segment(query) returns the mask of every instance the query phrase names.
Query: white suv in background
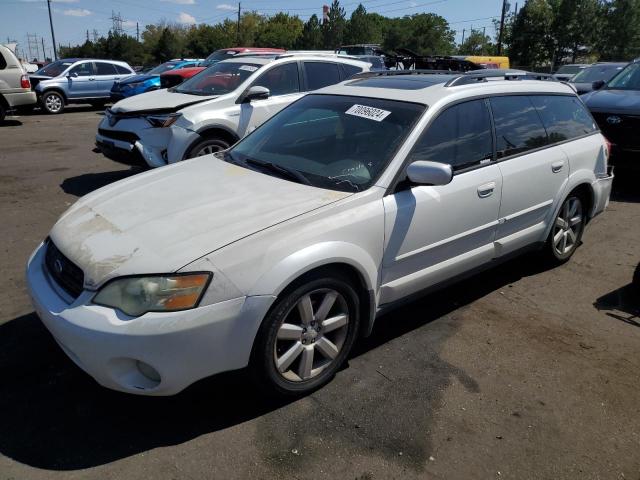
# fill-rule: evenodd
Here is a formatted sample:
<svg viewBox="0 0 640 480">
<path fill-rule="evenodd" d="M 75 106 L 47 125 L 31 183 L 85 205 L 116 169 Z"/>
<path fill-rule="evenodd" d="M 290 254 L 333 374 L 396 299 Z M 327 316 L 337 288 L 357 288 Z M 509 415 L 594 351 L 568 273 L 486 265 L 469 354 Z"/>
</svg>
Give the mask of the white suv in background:
<svg viewBox="0 0 640 480">
<path fill-rule="evenodd" d="M 96 144 L 106 156 L 117 159 L 140 155 L 149 166 L 157 167 L 226 149 L 286 106 L 303 96 L 306 92 L 337 83 L 357 73 L 368 71 L 371 64 L 334 55 L 284 54 L 270 56 L 241 56 L 217 63 L 176 87 L 147 93 L 123 100 L 107 110 L 96 135 Z"/>
<path fill-rule="evenodd" d="M 578 247 L 586 224 L 607 206 L 613 179 L 608 167 L 608 145 L 587 109 L 570 87 L 557 81 L 493 80 L 470 75 L 428 75 L 405 71 L 370 74 L 307 95 L 283 110 L 226 151 L 143 173 L 104 187 L 79 200 L 59 220 L 28 261 L 27 283 L 37 312 L 67 354 L 102 385 L 127 392 L 152 395 L 174 394 L 202 377 L 248 366 L 256 380 L 274 393 L 291 396 L 307 393 L 329 381 L 346 359 L 357 336 L 370 334 L 377 315 L 406 299 L 495 264 L 529 248 L 538 248 L 551 263 L 565 263 Z"/>
</svg>

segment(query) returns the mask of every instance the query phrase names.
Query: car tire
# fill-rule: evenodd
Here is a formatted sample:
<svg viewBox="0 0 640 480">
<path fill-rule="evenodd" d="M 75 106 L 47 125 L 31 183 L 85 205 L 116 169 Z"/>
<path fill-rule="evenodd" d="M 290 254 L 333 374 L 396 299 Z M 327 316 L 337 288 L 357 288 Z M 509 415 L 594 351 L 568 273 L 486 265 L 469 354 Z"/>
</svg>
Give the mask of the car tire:
<svg viewBox="0 0 640 480">
<path fill-rule="evenodd" d="M 196 158 L 197 157 L 212 154 L 216 152 L 228 149 L 230 146 L 229 142 L 219 137 L 205 137 L 194 145 L 190 149 L 185 158 L 186 159 Z"/>
<path fill-rule="evenodd" d="M 330 381 L 349 355 L 359 329 L 359 297 L 348 279 L 337 272 L 321 271 L 305 277 L 281 294 L 263 321 L 255 341 L 250 364 L 250 371 L 254 380 L 262 391 L 274 398 L 291 398 L 308 394 Z"/>
<path fill-rule="evenodd" d="M 101 101 L 99 102 L 91 102 L 90 104 L 93 108 L 100 109 L 104 109 L 106 105 L 107 102 L 105 101 Z"/>
<path fill-rule="evenodd" d="M 6 108 L 1 102 L 0 105 L 0 123 L 3 123 L 5 118 L 7 109 Z"/>
<path fill-rule="evenodd" d="M 51 91 L 43 93 L 41 104 L 44 111 L 50 114 L 58 114 L 63 112 L 65 104 L 64 97 L 59 93 L 55 91 Z"/>
<path fill-rule="evenodd" d="M 582 197 L 572 192 L 564 201 L 554 219 L 552 227 L 543 250 L 546 260 L 553 264 L 558 265 L 567 262 L 574 253 L 580 244 L 586 221 L 586 214 L 585 203 Z"/>
</svg>

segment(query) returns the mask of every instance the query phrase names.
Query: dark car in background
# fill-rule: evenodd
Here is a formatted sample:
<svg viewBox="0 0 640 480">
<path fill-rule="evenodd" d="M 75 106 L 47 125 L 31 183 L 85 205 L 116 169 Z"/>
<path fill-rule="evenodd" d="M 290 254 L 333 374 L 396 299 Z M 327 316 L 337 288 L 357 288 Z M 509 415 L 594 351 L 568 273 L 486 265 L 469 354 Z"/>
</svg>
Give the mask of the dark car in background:
<svg viewBox="0 0 640 480">
<path fill-rule="evenodd" d="M 583 94 L 592 91 L 594 82 L 602 82 L 603 85 L 624 68 L 627 64 L 627 62 L 598 62 L 587 67 L 578 72 L 569 82 L 575 87 L 578 94 Z"/>
<path fill-rule="evenodd" d="M 582 70 L 589 66 L 588 64 L 570 64 L 561 66 L 553 75 L 557 80 L 564 81 L 568 81 L 574 77 L 578 73 Z"/>
<path fill-rule="evenodd" d="M 144 74 L 132 75 L 115 82 L 111 90 L 111 99 L 114 103 L 125 98 L 161 88 L 160 75 L 165 72 L 183 68 L 195 67 L 203 60 L 199 59 L 175 59 L 157 66 Z"/>
<path fill-rule="evenodd" d="M 581 96 L 584 102 L 591 112 L 606 138 L 613 144 L 613 163 L 629 165 L 640 169 L 640 59 L 629 64 L 605 84 L 600 86 L 598 82 L 593 86 L 601 88 Z"/>
</svg>

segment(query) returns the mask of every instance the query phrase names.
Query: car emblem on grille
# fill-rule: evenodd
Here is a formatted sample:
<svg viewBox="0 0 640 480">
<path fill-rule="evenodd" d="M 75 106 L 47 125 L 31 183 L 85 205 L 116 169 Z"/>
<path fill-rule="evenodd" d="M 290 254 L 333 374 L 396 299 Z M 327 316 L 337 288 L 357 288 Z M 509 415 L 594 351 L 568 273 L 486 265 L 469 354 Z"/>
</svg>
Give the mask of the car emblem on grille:
<svg viewBox="0 0 640 480">
<path fill-rule="evenodd" d="M 620 124 L 622 121 L 622 119 L 618 116 L 613 115 L 606 118 L 607 123 L 614 125 Z"/>
<path fill-rule="evenodd" d="M 60 274 L 62 273 L 63 269 L 63 264 L 61 260 L 60 259 L 56 259 L 54 262 L 54 267 L 57 273 Z"/>
</svg>

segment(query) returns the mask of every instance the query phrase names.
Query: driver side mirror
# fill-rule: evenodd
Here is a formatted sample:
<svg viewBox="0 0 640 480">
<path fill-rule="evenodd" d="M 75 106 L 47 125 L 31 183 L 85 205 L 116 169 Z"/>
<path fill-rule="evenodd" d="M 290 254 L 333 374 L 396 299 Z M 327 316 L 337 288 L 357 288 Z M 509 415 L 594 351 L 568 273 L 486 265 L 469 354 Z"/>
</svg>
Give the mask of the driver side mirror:
<svg viewBox="0 0 640 480">
<path fill-rule="evenodd" d="M 448 184 L 452 181 L 453 175 L 453 171 L 451 165 L 437 162 L 427 161 L 415 161 L 408 166 L 406 171 L 409 181 L 417 185 L 426 185 L 435 186 Z"/>
<path fill-rule="evenodd" d="M 269 98 L 270 94 L 270 90 L 268 88 L 260 86 L 251 86 L 248 90 L 242 99 L 241 103 L 249 103 L 254 100 L 261 100 Z"/>
<path fill-rule="evenodd" d="M 598 90 L 602 88 L 605 84 L 605 81 L 601 80 L 597 80 L 592 83 L 592 89 L 594 90 Z"/>
<path fill-rule="evenodd" d="M 76 72 L 72 72 L 74 73 L 69 73 L 67 74 L 67 78 L 76 78 L 78 77 L 78 73 Z"/>
</svg>

